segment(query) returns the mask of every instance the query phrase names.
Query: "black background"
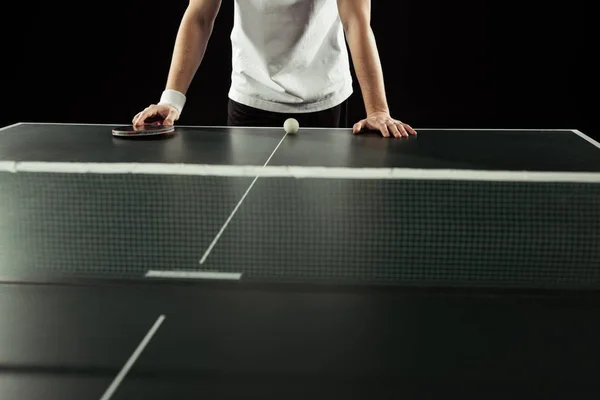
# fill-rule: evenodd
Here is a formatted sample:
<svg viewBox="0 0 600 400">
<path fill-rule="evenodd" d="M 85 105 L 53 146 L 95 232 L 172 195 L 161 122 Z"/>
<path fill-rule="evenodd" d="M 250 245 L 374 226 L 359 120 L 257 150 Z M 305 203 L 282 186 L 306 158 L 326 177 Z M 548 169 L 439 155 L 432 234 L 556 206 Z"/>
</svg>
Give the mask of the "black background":
<svg viewBox="0 0 600 400">
<path fill-rule="evenodd" d="M 415 0 L 372 0 L 372 23 L 382 60 L 389 104 L 394 116 L 416 127 L 539 128 L 576 128 L 598 139 L 600 131 L 591 117 L 590 82 L 591 39 L 587 32 L 586 19 L 592 8 L 581 0 L 554 3 L 535 0 L 494 2 L 463 0 L 451 1 Z M 133 115 L 151 103 L 157 102 L 166 82 L 176 32 L 187 1 L 113 0 L 104 2 L 52 2 L 15 4 L 18 8 L 4 14 L 4 56 L 2 125 L 23 121 L 56 122 L 128 123 Z M 202 125 L 225 125 L 231 66 L 230 34 L 233 18 L 233 0 L 224 0 L 203 62 L 191 85 L 187 104 L 179 124 Z M 351 123 L 365 117 L 359 86 L 355 79 L 355 93 L 350 101 Z"/>
</svg>

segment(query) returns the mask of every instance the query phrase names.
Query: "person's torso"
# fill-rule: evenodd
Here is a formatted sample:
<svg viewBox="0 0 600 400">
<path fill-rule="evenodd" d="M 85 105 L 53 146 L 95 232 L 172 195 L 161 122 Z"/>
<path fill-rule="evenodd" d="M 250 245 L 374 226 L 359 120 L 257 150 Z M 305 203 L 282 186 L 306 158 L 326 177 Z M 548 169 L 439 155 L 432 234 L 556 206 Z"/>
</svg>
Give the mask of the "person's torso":
<svg viewBox="0 0 600 400">
<path fill-rule="evenodd" d="M 234 25 L 231 33 L 233 70 L 230 98 L 253 107 L 282 112 L 303 112 L 316 111 L 335 106 L 347 98 L 352 90 L 349 59 L 343 29 L 339 15 L 336 0 L 235 0 Z"/>
</svg>

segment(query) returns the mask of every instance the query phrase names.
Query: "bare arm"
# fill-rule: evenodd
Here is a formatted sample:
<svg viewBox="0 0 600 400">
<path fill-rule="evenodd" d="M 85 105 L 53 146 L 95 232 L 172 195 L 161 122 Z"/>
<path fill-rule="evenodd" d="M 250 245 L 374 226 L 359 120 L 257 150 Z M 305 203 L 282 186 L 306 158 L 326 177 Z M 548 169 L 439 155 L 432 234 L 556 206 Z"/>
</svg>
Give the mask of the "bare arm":
<svg viewBox="0 0 600 400">
<path fill-rule="evenodd" d="M 367 116 L 367 118 L 356 123 L 353 128 L 354 133 L 360 132 L 363 128 L 379 130 L 385 138 L 390 136 L 399 137 L 417 134 L 411 126 L 391 117 L 387 101 L 382 68 L 376 42 L 371 26 L 371 0 L 337 0 L 339 13 L 343 24 L 347 42 L 350 50 L 358 81 L 360 85 Z"/>
<path fill-rule="evenodd" d="M 389 112 L 385 91 L 382 68 L 374 35 L 370 26 L 371 12 L 371 0 L 337 0 L 340 17 L 342 21 L 355 70 L 362 92 L 367 115 L 377 112 Z"/>
<path fill-rule="evenodd" d="M 166 89 L 176 90 L 185 94 L 189 87 L 195 74 L 201 63 L 204 56 L 221 3 L 221 0 L 190 0 L 181 22 L 176 39 L 166 86 Z"/>
</svg>

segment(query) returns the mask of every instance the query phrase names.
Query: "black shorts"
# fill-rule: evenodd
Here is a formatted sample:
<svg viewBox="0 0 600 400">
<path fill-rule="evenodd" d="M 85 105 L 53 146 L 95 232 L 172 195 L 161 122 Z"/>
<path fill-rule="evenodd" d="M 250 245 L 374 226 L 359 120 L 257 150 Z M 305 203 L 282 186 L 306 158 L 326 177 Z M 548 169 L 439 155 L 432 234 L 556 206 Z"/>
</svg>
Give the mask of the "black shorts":
<svg viewBox="0 0 600 400">
<path fill-rule="evenodd" d="M 308 113 L 281 113 L 262 110 L 244 105 L 229 99 L 228 108 L 228 126 L 253 126 L 276 127 L 281 127 L 287 118 L 295 118 L 301 127 L 336 128 L 347 128 L 347 100 L 335 107 L 323 111 Z"/>
</svg>

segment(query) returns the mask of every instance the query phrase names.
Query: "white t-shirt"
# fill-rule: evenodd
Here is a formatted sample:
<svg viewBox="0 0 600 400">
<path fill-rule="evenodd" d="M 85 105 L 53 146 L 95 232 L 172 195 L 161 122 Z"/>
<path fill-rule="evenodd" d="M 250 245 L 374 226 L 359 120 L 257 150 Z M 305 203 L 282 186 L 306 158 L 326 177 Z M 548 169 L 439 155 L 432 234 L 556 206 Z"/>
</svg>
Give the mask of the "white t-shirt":
<svg viewBox="0 0 600 400">
<path fill-rule="evenodd" d="M 242 104 L 267 111 L 294 113 L 321 111 L 338 105 L 347 99 L 353 92 L 349 58 L 342 24 L 339 15 L 336 0 L 234 0 L 234 23 L 231 35 L 232 49 L 232 80 L 229 97 Z"/>
</svg>

